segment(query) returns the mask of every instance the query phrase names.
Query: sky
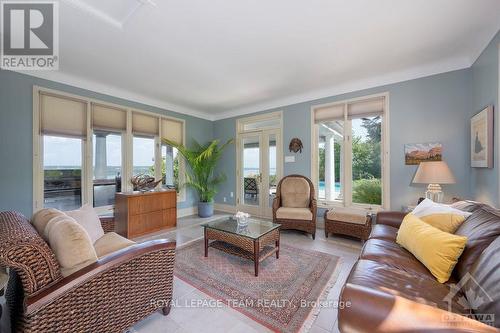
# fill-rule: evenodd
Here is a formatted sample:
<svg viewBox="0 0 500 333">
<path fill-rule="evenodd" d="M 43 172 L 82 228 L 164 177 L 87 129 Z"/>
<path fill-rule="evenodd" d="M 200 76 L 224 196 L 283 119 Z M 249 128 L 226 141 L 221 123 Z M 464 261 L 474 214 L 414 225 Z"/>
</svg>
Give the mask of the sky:
<svg viewBox="0 0 500 333">
<path fill-rule="evenodd" d="M 80 139 L 66 138 L 62 137 L 44 136 L 44 165 L 49 167 L 64 166 L 82 166 L 82 147 Z M 144 138 L 134 138 L 133 160 L 134 166 L 149 166 L 153 164 L 154 154 L 154 139 Z M 109 135 L 106 137 L 107 157 L 107 164 L 110 166 L 121 166 L 121 135 Z M 95 155 L 95 147 L 94 148 L 94 157 Z M 95 145 L 95 137 L 94 144 Z"/>
</svg>

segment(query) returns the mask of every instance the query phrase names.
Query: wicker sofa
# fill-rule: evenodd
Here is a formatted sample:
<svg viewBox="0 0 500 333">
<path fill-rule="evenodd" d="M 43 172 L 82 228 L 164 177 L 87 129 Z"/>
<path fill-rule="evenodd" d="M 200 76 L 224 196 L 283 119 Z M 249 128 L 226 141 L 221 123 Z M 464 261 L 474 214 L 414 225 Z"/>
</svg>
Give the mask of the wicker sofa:
<svg viewBox="0 0 500 333">
<path fill-rule="evenodd" d="M 316 229 L 316 222 L 317 206 L 314 187 L 311 181 L 306 177 L 294 174 L 282 178 L 278 184 L 276 192 L 276 196 L 273 201 L 273 222 L 281 225 L 281 230 L 290 229 L 303 231 L 311 234 L 313 239 L 315 239 Z"/>
<path fill-rule="evenodd" d="M 66 277 L 62 277 L 59 265 L 52 250 L 23 215 L 17 212 L 9 211 L 0 213 L 0 265 L 10 267 L 10 277 L 5 296 L 11 315 L 12 332 L 122 332 L 147 316 L 160 309 L 164 315 L 168 314 L 172 297 L 172 290 L 175 247 L 175 242 L 164 240 L 156 240 L 134 245 L 112 253 L 101 258 L 96 262 Z M 113 220 L 105 219 L 101 221 L 105 232 L 110 232 L 113 228 Z"/>
</svg>

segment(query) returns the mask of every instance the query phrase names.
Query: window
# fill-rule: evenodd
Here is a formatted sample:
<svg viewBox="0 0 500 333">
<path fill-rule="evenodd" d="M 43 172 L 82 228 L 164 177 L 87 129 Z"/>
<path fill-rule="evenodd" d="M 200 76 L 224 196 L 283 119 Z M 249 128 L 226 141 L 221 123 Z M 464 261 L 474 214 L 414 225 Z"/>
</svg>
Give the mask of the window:
<svg viewBox="0 0 500 333">
<path fill-rule="evenodd" d="M 162 186 L 168 188 L 175 188 L 178 193 L 180 191 L 179 182 L 179 156 L 177 148 L 170 146 L 171 145 L 162 144 L 162 178 L 163 176 Z"/>
<path fill-rule="evenodd" d="M 132 173 L 135 177 L 136 175 L 145 174 L 154 177 L 155 173 L 155 142 L 154 138 L 140 137 L 134 136 L 133 141 L 133 171 Z"/>
<path fill-rule="evenodd" d="M 80 208 L 82 201 L 82 140 L 80 139 L 44 135 L 43 139 L 44 149 L 43 163 L 44 185 L 44 206 L 65 211 Z"/>
<path fill-rule="evenodd" d="M 387 96 L 383 94 L 312 108 L 314 122 L 313 131 L 315 137 L 313 141 L 312 174 L 317 190 L 318 201 L 325 206 L 331 205 L 371 207 L 388 206 L 388 176 L 384 174 L 388 148 L 384 146 L 384 135 L 387 135 L 386 124 L 387 111 L 386 102 Z"/>
<path fill-rule="evenodd" d="M 95 130 L 93 137 L 93 206 L 98 207 L 114 205 L 116 192 L 121 192 L 122 172 L 122 138 L 121 134 L 107 131 Z"/>
<path fill-rule="evenodd" d="M 158 179 L 165 175 L 164 186 L 175 186 L 178 190 L 184 179 L 184 164 L 174 147 L 160 145 L 159 142 L 164 138 L 180 143 L 184 142 L 184 121 L 147 112 L 132 110 L 127 108 L 35 86 L 34 91 L 37 98 L 33 98 L 34 126 L 33 144 L 34 148 L 33 188 L 34 204 L 34 212 L 46 206 L 68 211 L 78 208 L 83 204 L 92 204 L 102 214 L 112 212 L 116 191 L 132 191 L 131 176 L 139 174 L 148 174 Z M 178 201 L 185 200 L 184 190 L 179 192 Z M 160 173 L 163 163 L 165 171 Z"/>
</svg>

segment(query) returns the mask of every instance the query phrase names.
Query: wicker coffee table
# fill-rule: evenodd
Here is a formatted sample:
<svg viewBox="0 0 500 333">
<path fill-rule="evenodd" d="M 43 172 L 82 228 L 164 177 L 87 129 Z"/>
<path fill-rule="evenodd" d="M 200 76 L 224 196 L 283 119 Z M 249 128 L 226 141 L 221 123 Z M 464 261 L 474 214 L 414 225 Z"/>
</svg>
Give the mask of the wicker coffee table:
<svg viewBox="0 0 500 333">
<path fill-rule="evenodd" d="M 225 252 L 234 255 L 254 261 L 255 276 L 258 276 L 259 270 L 259 263 L 276 253 L 276 258 L 279 259 L 280 235 L 280 225 L 267 221 L 256 219 L 249 219 L 247 226 L 240 226 L 235 219 L 229 218 L 224 218 L 204 224 L 205 253 L 205 257 L 208 257 L 208 248 L 211 247 Z"/>
</svg>

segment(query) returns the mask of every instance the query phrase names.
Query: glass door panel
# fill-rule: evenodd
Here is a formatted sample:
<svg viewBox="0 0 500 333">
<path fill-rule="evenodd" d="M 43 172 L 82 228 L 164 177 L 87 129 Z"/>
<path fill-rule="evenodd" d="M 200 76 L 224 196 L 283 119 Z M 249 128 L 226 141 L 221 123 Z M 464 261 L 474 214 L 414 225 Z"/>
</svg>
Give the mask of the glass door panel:
<svg viewBox="0 0 500 333">
<path fill-rule="evenodd" d="M 260 190 L 261 176 L 261 161 L 260 156 L 261 152 L 260 141 L 260 135 L 255 136 L 242 138 L 242 149 L 243 157 L 242 161 L 243 183 L 243 193 L 242 200 L 244 205 L 260 206 L 260 198 L 261 194 Z"/>
<path fill-rule="evenodd" d="M 268 144 L 269 142 L 268 149 L 268 207 L 272 207 L 273 201 L 276 195 L 277 177 L 278 177 L 277 170 L 277 139 L 276 134 L 270 134 L 268 137 Z"/>
<path fill-rule="evenodd" d="M 282 166 L 280 142 L 280 133 L 279 129 L 275 129 L 242 134 L 239 137 L 238 155 L 239 153 L 239 200 L 237 209 L 251 214 L 257 216 L 271 217 L 273 200 L 276 195 L 276 187 L 282 173 Z"/>
</svg>

